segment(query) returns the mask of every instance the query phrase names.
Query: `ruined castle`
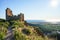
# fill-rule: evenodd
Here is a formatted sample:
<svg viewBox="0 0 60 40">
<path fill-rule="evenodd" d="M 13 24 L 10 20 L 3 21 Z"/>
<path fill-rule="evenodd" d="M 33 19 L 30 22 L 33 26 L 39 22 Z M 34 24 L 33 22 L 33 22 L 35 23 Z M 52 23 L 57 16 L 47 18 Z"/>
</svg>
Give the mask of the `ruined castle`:
<svg viewBox="0 0 60 40">
<path fill-rule="evenodd" d="M 24 21 L 24 15 L 25 14 L 21 13 L 20 14 L 16 16 L 17 15 L 13 15 L 12 10 L 8 8 L 6 10 L 6 20 L 17 20 Z"/>
</svg>

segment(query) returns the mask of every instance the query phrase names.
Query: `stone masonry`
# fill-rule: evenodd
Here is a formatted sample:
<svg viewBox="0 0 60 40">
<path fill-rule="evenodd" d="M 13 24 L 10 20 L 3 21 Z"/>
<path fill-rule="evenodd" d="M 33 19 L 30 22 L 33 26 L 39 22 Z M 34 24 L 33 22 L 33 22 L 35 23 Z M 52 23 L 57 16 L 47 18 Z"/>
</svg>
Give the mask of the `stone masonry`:
<svg viewBox="0 0 60 40">
<path fill-rule="evenodd" d="M 11 9 L 7 8 L 6 11 L 6 20 L 17 20 L 24 21 L 24 14 L 22 13 L 21 12 L 18 16 L 14 15 L 13 14 Z"/>
</svg>

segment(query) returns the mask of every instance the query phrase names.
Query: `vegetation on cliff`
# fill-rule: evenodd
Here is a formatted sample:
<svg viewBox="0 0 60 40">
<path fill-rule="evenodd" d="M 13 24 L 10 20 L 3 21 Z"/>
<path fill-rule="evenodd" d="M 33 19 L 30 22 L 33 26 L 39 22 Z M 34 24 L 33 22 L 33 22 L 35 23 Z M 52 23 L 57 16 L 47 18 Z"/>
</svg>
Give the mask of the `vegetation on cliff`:
<svg viewBox="0 0 60 40">
<path fill-rule="evenodd" d="M 14 35 L 14 39 L 17 40 L 45 40 L 49 39 L 45 36 L 44 35 L 40 29 L 38 33 L 38 28 L 36 26 L 35 28 L 31 26 L 27 25 L 29 26 L 24 25 L 24 22 L 20 22 L 19 20 L 15 21 L 10 21 L 13 23 L 12 26 Z M 39 36 L 39 34 L 40 34 L 40 35 Z"/>
<path fill-rule="evenodd" d="M 29 26 L 24 25 L 24 22 L 20 22 L 19 20 L 13 20 L 9 21 L 0 21 L 0 40 L 4 40 L 5 36 L 7 35 L 8 27 L 12 26 L 11 27 L 12 31 L 13 29 L 14 40 L 48 40 L 47 36 L 44 36 L 44 35 L 41 30 L 40 31 L 37 27 L 33 27 L 28 25 Z M 40 35 L 39 36 L 39 34 L 40 34 Z"/>
<path fill-rule="evenodd" d="M 0 19 L 0 40 L 4 40 L 4 38 L 7 34 L 7 33 L 8 29 L 7 31 L 9 24 L 10 23 L 4 20 L 5 19 Z"/>
</svg>

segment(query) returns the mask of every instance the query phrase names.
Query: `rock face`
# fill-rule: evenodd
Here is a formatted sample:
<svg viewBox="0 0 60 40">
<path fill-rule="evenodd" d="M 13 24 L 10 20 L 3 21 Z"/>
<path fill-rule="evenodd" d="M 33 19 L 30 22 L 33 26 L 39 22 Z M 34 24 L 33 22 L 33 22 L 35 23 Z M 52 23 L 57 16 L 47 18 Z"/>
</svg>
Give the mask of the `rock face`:
<svg viewBox="0 0 60 40">
<path fill-rule="evenodd" d="M 18 16 L 14 15 L 13 16 L 12 9 L 11 11 L 8 7 L 6 10 L 6 20 L 17 20 L 24 21 L 24 14 L 20 13 Z"/>
</svg>

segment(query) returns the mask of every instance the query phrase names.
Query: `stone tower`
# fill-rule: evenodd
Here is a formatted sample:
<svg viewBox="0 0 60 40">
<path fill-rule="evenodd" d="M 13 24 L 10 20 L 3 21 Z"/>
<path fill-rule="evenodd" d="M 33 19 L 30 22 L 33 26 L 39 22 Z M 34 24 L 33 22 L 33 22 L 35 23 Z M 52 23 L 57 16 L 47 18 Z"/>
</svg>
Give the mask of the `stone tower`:
<svg viewBox="0 0 60 40">
<path fill-rule="evenodd" d="M 13 15 L 11 10 L 8 8 L 6 10 L 6 20 L 10 20 Z"/>
</svg>

